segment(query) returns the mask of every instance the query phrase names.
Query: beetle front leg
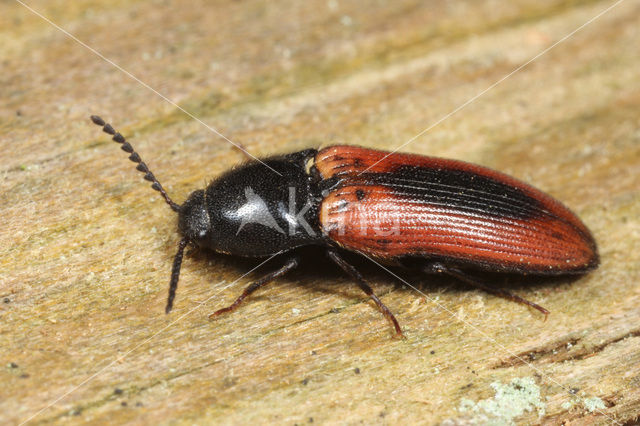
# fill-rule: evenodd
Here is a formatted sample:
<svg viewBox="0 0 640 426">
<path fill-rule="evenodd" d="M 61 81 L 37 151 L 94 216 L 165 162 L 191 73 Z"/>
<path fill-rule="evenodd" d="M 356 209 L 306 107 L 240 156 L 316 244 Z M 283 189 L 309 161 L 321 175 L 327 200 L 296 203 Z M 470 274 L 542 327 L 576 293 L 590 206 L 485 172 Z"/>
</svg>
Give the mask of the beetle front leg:
<svg viewBox="0 0 640 426">
<path fill-rule="evenodd" d="M 208 316 L 212 319 L 224 313 L 230 312 L 236 309 L 243 301 L 247 297 L 260 288 L 271 282 L 275 279 L 296 268 L 299 264 L 299 259 L 296 257 L 290 259 L 278 270 L 264 276 L 257 281 L 248 286 L 243 292 L 232 304 L 227 307 L 221 309 Z"/>
</svg>

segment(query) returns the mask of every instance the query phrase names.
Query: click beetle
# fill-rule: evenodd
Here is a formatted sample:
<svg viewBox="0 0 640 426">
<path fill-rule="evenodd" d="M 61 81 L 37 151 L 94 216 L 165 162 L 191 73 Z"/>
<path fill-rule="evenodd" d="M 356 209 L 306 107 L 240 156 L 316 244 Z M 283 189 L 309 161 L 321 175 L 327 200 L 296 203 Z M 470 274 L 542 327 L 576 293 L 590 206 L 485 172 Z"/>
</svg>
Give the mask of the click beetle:
<svg viewBox="0 0 640 426">
<path fill-rule="evenodd" d="M 547 194 L 510 176 L 484 167 L 455 160 L 408 154 L 396 154 L 354 146 L 330 146 L 319 150 L 311 149 L 246 163 L 225 173 L 203 189 L 193 191 L 182 205 L 175 203 L 124 137 L 98 116 L 91 116 L 92 121 L 113 137 L 155 189 L 178 215 L 178 229 L 182 237 L 173 262 L 166 313 L 172 310 L 185 248 L 188 244 L 226 254 L 249 257 L 266 257 L 283 253 L 285 260 L 283 266 L 248 286 L 232 305 L 214 312 L 210 317 L 234 310 L 250 294 L 300 265 L 295 248 L 312 245 L 323 247 L 329 258 L 351 277 L 374 302 L 394 327 L 396 335 L 402 336 L 401 327 L 391 311 L 381 302 L 359 272 L 343 258 L 342 252 L 351 251 L 394 265 L 410 264 L 428 273 L 443 273 L 493 294 L 530 306 L 547 315 L 549 310 L 516 295 L 483 283 L 468 272 L 477 271 L 546 275 L 581 274 L 597 268 L 599 261 L 596 243 L 588 228 L 565 206 Z"/>
</svg>

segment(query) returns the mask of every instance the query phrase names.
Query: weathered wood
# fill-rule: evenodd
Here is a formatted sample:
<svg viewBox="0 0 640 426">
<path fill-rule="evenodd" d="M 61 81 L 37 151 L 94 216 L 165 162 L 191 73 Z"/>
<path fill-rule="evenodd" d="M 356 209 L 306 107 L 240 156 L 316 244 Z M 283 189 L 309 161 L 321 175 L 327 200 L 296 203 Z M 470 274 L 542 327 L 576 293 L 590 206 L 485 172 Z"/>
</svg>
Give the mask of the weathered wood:
<svg viewBox="0 0 640 426">
<path fill-rule="evenodd" d="M 639 2 L 626 0 L 492 89 L 492 85 L 614 3 L 609 1 L 427 2 L 225 2 L 216 5 L 175 0 L 152 2 L 28 2 L 38 11 L 253 154 L 264 155 L 341 142 L 391 150 L 420 134 L 401 150 L 477 162 L 520 177 L 564 201 L 581 216 L 599 241 L 602 267 L 586 277 L 545 281 L 529 278 L 513 289 L 553 312 L 545 323 L 538 313 L 447 280 L 402 274 L 425 294 L 404 287 L 374 265 L 358 265 L 403 326 L 407 340 L 392 340 L 389 324 L 351 281 L 319 256 L 308 257 L 307 266 L 258 292 L 235 313 L 210 321 L 207 315 L 231 302 L 253 278 L 279 265 L 273 260 L 252 275 L 242 276 L 259 262 L 193 252 L 186 255 L 174 313 L 163 313 L 172 256 L 178 241 L 174 215 L 111 141 L 88 121 L 89 114 L 101 114 L 126 135 L 177 201 L 244 158 L 234 147 L 19 4 L 7 1 L 0 5 L 0 96 L 1 166 L 0 297 L 0 422 L 69 423 L 308 423 L 486 423 L 602 424 L 637 419 L 640 412 L 640 114 Z"/>
</svg>

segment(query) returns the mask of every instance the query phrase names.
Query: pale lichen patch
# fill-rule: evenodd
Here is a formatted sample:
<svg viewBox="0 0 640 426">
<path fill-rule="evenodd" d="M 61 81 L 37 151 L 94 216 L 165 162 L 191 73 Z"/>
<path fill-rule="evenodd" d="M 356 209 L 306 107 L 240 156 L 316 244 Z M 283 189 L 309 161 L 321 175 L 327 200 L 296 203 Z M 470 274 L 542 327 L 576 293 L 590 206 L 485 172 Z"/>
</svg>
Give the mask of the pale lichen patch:
<svg viewBox="0 0 640 426">
<path fill-rule="evenodd" d="M 523 378 L 513 378 L 509 384 L 503 384 L 499 382 L 490 383 L 496 394 L 493 397 L 475 402 L 469 399 L 463 399 L 460 404 L 459 411 L 466 413 L 474 413 L 475 416 L 473 420 L 483 424 L 496 425 L 509 425 L 514 424 L 514 420 L 527 412 L 537 411 L 538 416 L 543 416 L 545 413 L 545 404 L 542 402 L 539 387 L 532 378 L 527 377 Z"/>
</svg>

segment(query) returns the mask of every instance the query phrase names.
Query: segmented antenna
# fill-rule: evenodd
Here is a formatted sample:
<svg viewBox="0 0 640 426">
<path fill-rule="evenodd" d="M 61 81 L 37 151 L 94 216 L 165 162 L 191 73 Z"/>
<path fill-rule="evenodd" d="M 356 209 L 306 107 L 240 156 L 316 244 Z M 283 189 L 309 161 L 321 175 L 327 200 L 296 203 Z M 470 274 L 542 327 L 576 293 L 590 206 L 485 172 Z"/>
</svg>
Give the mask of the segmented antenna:
<svg viewBox="0 0 640 426">
<path fill-rule="evenodd" d="M 104 132 L 113 136 L 112 139 L 121 144 L 121 149 L 130 154 L 129 159 L 135 163 L 137 163 L 136 169 L 141 172 L 145 173 L 144 179 L 152 183 L 150 187 L 161 193 L 168 205 L 176 212 L 180 210 L 180 205 L 172 201 L 160 183 L 142 160 L 138 153 L 135 152 L 133 148 L 120 133 L 115 130 L 110 124 L 105 122 L 101 117 L 92 114 L 91 119 L 95 125 L 101 126 Z"/>
<path fill-rule="evenodd" d="M 165 311 L 167 315 L 172 309 L 178 283 L 183 257 L 184 250 L 187 245 L 190 241 L 184 236 L 179 243 L 177 252 L 174 258 L 170 282 L 169 293 L 167 303 Z"/>
</svg>

